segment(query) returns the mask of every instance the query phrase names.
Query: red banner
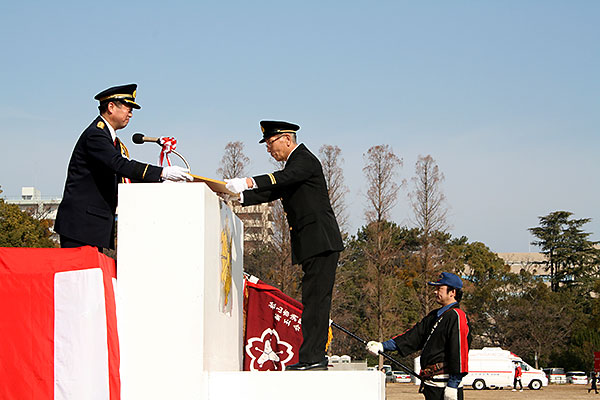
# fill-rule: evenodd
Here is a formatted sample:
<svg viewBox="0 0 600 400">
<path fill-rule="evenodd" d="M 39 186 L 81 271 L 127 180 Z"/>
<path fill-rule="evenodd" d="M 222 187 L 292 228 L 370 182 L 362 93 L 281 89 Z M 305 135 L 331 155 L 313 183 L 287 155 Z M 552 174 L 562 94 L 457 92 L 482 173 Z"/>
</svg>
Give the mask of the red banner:
<svg viewBox="0 0 600 400">
<path fill-rule="evenodd" d="M 594 352 L 594 371 L 596 372 L 600 372 L 600 352 Z"/>
<path fill-rule="evenodd" d="M 302 308 L 301 303 L 286 295 L 279 290 L 256 279 L 245 279 L 245 303 L 246 327 L 244 341 L 244 371 L 282 371 L 286 365 L 298 363 L 298 351 L 302 342 L 301 320 Z"/>
</svg>

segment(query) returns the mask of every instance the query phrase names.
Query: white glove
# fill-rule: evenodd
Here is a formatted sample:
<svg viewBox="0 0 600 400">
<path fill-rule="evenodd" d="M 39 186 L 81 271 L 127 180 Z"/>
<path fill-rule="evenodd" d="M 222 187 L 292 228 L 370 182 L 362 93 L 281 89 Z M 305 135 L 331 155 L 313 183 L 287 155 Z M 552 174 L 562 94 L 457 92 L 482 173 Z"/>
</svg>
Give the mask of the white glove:
<svg viewBox="0 0 600 400">
<path fill-rule="evenodd" d="M 244 191 L 249 189 L 246 178 L 235 178 L 231 179 L 225 179 L 227 189 L 234 193 L 240 193 Z"/>
<path fill-rule="evenodd" d="M 446 386 L 444 391 L 444 395 L 443 399 L 446 400 L 457 400 L 458 394 L 458 390 L 459 389 Z"/>
<path fill-rule="evenodd" d="M 371 353 L 375 355 L 379 355 L 380 352 L 383 352 L 383 346 L 381 342 L 373 341 L 369 341 L 367 344 L 366 349 Z"/>
<path fill-rule="evenodd" d="M 193 177 L 188 173 L 189 169 L 178 166 L 165 166 L 162 171 L 161 176 L 163 180 L 178 181 L 183 181 L 187 180 L 189 181 L 193 181 Z"/>
</svg>

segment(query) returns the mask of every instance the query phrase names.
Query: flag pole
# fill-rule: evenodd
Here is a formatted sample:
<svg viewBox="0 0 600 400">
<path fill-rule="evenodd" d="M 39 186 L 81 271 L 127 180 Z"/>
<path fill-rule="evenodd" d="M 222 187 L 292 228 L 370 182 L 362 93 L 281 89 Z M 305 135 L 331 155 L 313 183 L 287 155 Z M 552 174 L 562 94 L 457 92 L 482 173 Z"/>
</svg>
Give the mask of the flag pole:
<svg viewBox="0 0 600 400">
<path fill-rule="evenodd" d="M 413 370 L 402 363 L 398 361 L 386 353 L 380 350 L 379 354 L 401 367 L 407 372 L 417 378 L 423 380 L 420 374 L 417 373 Z M 331 320 L 331 325 L 357 340 L 367 346 L 367 341 L 363 339 L 341 326 L 332 321 Z"/>
</svg>

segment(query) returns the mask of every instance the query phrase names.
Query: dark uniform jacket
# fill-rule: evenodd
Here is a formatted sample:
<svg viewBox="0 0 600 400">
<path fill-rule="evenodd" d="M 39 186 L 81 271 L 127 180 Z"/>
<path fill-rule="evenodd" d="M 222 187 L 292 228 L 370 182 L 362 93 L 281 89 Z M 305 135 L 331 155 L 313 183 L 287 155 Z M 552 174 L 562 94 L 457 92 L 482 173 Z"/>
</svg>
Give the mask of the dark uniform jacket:
<svg viewBox="0 0 600 400">
<path fill-rule="evenodd" d="M 471 337 L 467 318 L 465 312 L 458 308 L 458 303 L 452 306 L 438 318 L 437 309 L 431 312 L 413 327 L 404 333 L 393 338 L 400 354 L 406 356 L 422 349 L 420 365 L 422 370 L 429 366 L 439 363 L 444 363 L 443 373 L 456 375 L 468 373 L 468 353 L 471 341 Z"/>
<path fill-rule="evenodd" d="M 257 185 L 256 189 L 243 191 L 243 206 L 272 201 L 281 198 L 290 228 L 292 255 L 292 262 L 296 264 L 301 263 L 306 259 L 325 252 L 343 250 L 343 243 L 335 216 L 330 204 L 326 183 L 320 162 L 304 145 L 300 143 L 290 155 L 283 170 L 269 174 L 252 177 Z"/>
<path fill-rule="evenodd" d="M 115 227 L 115 214 L 117 203 L 117 187 L 118 177 L 124 177 L 145 182 L 159 182 L 162 168 L 130 160 L 122 156 L 113 143 L 110 132 L 103 119 L 99 116 L 84 130 L 75 146 L 69 163 L 63 197 L 59 206 L 54 229 L 59 234 L 84 243 L 104 248 L 114 248 L 113 240 Z"/>
</svg>

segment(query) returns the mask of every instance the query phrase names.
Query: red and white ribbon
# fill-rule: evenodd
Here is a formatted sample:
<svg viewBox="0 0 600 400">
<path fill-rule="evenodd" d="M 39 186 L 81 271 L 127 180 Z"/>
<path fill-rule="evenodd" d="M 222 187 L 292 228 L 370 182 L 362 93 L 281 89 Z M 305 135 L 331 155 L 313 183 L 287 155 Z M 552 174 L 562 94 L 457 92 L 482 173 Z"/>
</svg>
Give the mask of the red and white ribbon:
<svg viewBox="0 0 600 400">
<path fill-rule="evenodd" d="M 163 159 L 167 160 L 166 161 L 168 166 L 172 165 L 169 158 L 169 154 L 176 149 L 177 141 L 174 137 L 160 137 L 160 143 L 162 147 L 159 158 L 159 165 L 163 167 Z"/>
</svg>

